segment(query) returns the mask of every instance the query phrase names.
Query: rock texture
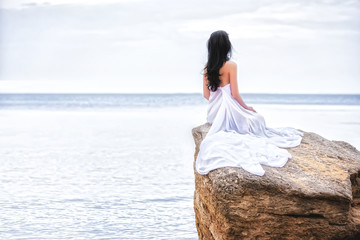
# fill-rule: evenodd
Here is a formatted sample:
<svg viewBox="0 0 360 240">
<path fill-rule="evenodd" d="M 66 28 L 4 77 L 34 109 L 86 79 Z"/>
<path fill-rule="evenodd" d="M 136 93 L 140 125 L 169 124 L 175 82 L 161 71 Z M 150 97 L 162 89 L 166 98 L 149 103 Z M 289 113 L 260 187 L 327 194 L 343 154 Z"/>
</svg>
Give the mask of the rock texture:
<svg viewBox="0 0 360 240">
<path fill-rule="evenodd" d="M 195 180 L 194 208 L 199 239 L 215 240 L 248 239 L 353 239 L 360 239 L 360 153 L 348 143 L 328 140 L 314 133 L 305 132 L 301 145 L 289 150 L 293 157 L 281 168 L 275 168 L 264 166 L 265 176 L 253 175 L 240 168 L 227 167 L 214 170 L 207 175 L 201 175 L 196 172 L 194 164 Z M 199 145 L 206 135 L 210 126 L 206 124 L 195 128 L 192 131 L 196 146 L 195 153 L 195 161 L 199 150 Z"/>
</svg>

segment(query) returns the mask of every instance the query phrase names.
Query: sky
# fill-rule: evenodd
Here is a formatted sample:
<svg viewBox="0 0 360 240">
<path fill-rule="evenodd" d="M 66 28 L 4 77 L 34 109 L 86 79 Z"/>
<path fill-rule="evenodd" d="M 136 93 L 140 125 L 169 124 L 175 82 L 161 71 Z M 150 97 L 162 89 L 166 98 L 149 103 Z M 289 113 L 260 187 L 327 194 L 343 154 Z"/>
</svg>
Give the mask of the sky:
<svg viewBox="0 0 360 240">
<path fill-rule="evenodd" d="M 40 1 L 36 0 L 2 0 L 0 7 L 0 93 L 19 93 L 62 92 L 66 93 L 99 92 L 124 93 L 190 93 L 202 91 L 202 71 L 207 59 L 206 42 L 212 32 L 220 29 L 227 31 L 234 48 L 233 59 L 238 64 L 238 81 L 240 93 L 351 93 L 360 94 L 360 0 L 225 0 L 221 1 L 203 0 L 57 0 Z"/>
</svg>

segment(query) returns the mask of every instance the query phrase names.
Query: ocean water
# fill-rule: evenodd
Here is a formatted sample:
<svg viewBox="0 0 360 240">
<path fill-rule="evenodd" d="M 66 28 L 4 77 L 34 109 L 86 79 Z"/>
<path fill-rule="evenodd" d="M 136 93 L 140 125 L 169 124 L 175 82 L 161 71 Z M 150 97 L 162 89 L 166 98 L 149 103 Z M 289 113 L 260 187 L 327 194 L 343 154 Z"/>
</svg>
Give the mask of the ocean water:
<svg viewBox="0 0 360 240">
<path fill-rule="evenodd" d="M 194 145 L 190 129 L 206 122 L 206 100 L 199 94 L 123 94 L 0 94 L 0 239 L 197 239 L 193 207 L 194 179 L 193 170 Z M 329 139 L 346 141 L 360 149 L 360 95 L 279 95 L 249 94 L 242 98 L 264 116 L 269 127 L 281 127 L 288 126 L 317 133 Z"/>
<path fill-rule="evenodd" d="M 0 94 L 0 109 L 49 109 L 53 110 L 60 109 L 70 110 L 79 109 L 115 109 L 124 108 L 128 109 L 150 107 L 175 107 L 201 105 L 206 104 L 206 100 L 199 94 L 192 94 Z M 313 94 L 243 94 L 243 98 L 248 102 L 254 104 L 270 104 L 293 105 L 360 105 L 360 95 L 323 94 L 319 95 Z"/>
</svg>

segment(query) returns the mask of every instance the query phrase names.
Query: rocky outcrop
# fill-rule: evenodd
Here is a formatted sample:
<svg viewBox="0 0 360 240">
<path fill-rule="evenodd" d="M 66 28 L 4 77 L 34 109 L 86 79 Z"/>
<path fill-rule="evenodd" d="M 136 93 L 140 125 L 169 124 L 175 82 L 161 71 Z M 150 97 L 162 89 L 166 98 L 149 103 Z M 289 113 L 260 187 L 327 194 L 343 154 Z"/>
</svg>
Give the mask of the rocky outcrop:
<svg viewBox="0 0 360 240">
<path fill-rule="evenodd" d="M 194 207 L 199 238 L 208 240 L 255 239 L 360 239 L 360 153 L 348 143 L 328 140 L 314 133 L 305 132 L 301 145 L 288 150 L 293 156 L 282 169 L 263 166 L 266 175 L 262 176 L 254 175 L 240 168 L 227 167 L 214 170 L 207 175 L 199 175 L 194 168 L 195 180 Z M 195 160 L 198 153 L 200 144 L 209 129 L 209 125 L 205 124 L 195 128 L 192 131 L 196 146 L 195 153 Z"/>
</svg>

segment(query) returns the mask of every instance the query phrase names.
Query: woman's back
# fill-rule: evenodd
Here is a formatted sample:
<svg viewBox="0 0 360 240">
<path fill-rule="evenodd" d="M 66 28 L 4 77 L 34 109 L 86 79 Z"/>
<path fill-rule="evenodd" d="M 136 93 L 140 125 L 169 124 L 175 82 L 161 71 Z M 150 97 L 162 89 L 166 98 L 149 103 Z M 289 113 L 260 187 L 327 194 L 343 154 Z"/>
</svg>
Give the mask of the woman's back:
<svg viewBox="0 0 360 240">
<path fill-rule="evenodd" d="M 231 96 L 244 108 L 251 111 L 256 112 L 252 107 L 246 105 L 239 93 L 237 79 L 237 65 L 235 62 L 231 61 L 225 61 L 223 65 L 220 67 L 219 72 L 219 78 L 220 82 L 218 86 L 216 87 L 223 87 L 229 84 L 230 84 L 231 88 Z M 203 93 L 205 98 L 209 99 L 211 90 L 209 88 L 209 81 L 207 78 L 207 69 L 205 68 L 203 80 Z"/>
<path fill-rule="evenodd" d="M 234 62 L 230 61 L 226 61 L 222 67 L 220 68 L 219 72 L 220 76 L 219 78 L 221 82 L 219 86 L 222 87 L 230 83 L 230 72 L 232 71 L 236 64 Z"/>
</svg>

